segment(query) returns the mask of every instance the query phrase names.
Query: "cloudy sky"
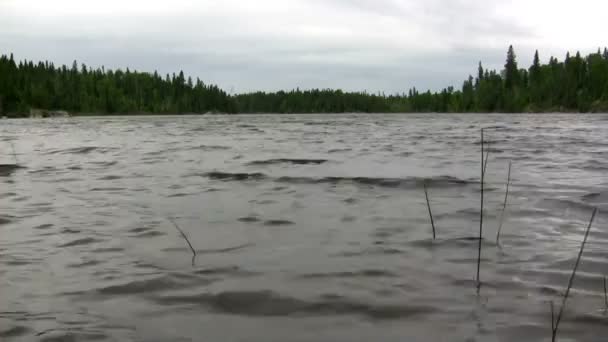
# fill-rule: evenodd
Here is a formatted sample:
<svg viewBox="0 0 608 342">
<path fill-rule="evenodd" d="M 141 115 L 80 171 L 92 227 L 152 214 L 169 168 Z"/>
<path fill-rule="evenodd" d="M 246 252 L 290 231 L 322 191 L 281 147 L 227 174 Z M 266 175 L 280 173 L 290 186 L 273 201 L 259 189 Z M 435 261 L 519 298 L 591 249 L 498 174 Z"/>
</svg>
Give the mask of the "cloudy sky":
<svg viewBox="0 0 608 342">
<path fill-rule="evenodd" d="M 608 5 L 606 0 L 407 0 L 74 0 L 0 0 L 0 53 L 14 53 L 17 59 L 49 60 L 59 64 L 70 64 L 75 59 L 90 66 L 101 66 L 167 73 L 180 71 L 233 92 L 317 87 L 392 93 L 406 91 L 411 87 L 438 89 L 450 85 L 459 86 L 466 76 L 476 72 L 478 60 L 493 68 L 501 68 L 509 43 L 514 45 L 521 65 L 528 67 L 535 48 L 540 50 L 542 59 L 547 60 L 551 54 L 563 58 L 567 50 L 588 53 L 608 44 L 608 27 L 605 21 Z"/>
</svg>

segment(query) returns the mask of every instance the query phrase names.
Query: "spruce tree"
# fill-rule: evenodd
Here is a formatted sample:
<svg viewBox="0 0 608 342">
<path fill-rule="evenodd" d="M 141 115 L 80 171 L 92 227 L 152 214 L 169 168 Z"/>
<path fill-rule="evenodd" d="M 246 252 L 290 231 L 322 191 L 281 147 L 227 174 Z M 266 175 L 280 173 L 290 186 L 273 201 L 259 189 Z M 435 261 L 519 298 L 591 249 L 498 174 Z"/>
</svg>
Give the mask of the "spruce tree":
<svg viewBox="0 0 608 342">
<path fill-rule="evenodd" d="M 510 45 L 507 54 L 507 58 L 505 66 L 505 88 L 510 90 L 514 88 L 518 84 L 519 80 L 519 75 L 516 57 L 514 50 L 512 45 Z"/>
</svg>

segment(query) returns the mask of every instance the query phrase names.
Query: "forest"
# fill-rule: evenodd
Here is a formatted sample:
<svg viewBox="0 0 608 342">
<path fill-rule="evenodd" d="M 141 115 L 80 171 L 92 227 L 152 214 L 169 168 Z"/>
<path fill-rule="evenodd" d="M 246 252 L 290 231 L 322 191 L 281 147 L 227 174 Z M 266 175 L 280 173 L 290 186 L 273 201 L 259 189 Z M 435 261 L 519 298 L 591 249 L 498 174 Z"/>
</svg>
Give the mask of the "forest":
<svg viewBox="0 0 608 342">
<path fill-rule="evenodd" d="M 74 62 L 71 67 L 63 66 L 57 67 L 50 62 L 15 61 L 12 54 L 0 56 L 0 113 L 5 116 L 27 116 L 31 109 L 64 110 L 77 115 L 131 114 L 248 113 L 341 113 L 346 112 L 389 113 L 441 112 L 608 112 L 608 49 L 600 50 L 584 57 L 578 52 L 573 56 L 568 53 L 562 61 L 552 56 L 547 64 L 542 64 L 537 50 L 531 66 L 527 69 L 519 67 L 514 49 L 510 45 L 503 70 L 498 71 L 485 69 L 480 61 L 476 76 L 470 75 L 458 89 L 451 86 L 437 92 L 410 89 L 407 93 L 391 95 L 323 89 L 259 92 L 231 95 L 215 85 L 206 84 L 198 79 L 186 78 L 183 72 L 162 77 L 156 71 L 152 73 L 126 70 L 107 70 L 103 67 L 95 69 Z"/>
</svg>

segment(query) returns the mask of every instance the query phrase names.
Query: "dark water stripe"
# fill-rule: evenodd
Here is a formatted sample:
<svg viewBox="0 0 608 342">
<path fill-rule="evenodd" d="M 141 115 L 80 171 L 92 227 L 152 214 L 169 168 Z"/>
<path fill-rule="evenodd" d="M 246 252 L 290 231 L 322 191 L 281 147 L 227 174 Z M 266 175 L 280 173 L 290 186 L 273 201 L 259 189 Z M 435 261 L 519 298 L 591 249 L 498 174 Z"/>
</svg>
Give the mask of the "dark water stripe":
<svg viewBox="0 0 608 342">
<path fill-rule="evenodd" d="M 26 168 L 17 164 L 0 164 L 0 176 L 8 176 L 12 174 L 14 172 L 20 169 L 22 169 Z"/>
<path fill-rule="evenodd" d="M 17 325 L 18 326 L 4 327 L 0 328 L 0 337 L 5 338 L 22 336 L 27 334 L 31 332 L 31 329 L 30 329 L 26 327 Z"/>
<path fill-rule="evenodd" d="M 97 289 L 96 292 L 103 295 L 120 295 L 141 294 L 172 289 L 183 288 L 189 285 L 182 280 L 178 280 L 177 277 L 166 275 L 160 277 L 144 280 L 133 281 L 121 284 L 108 286 Z M 200 279 L 197 276 L 196 284 L 200 285 L 205 283 L 204 279 Z"/>
<path fill-rule="evenodd" d="M 377 269 L 363 269 L 365 270 L 353 271 L 336 272 L 320 273 L 307 273 L 298 275 L 294 278 L 301 279 L 320 279 L 343 278 L 366 278 L 389 277 L 399 277 L 399 275 L 395 273 L 389 271 Z"/>
<path fill-rule="evenodd" d="M 465 180 L 450 176 L 439 176 L 428 178 L 417 177 L 397 178 L 356 177 L 348 177 L 328 176 L 330 177 L 285 176 L 273 178 L 263 173 L 256 172 L 254 173 L 231 173 L 227 172 L 214 171 L 202 174 L 211 179 L 229 181 L 264 180 L 270 179 L 278 182 L 294 184 L 320 184 L 327 183 L 331 184 L 346 183 L 353 183 L 357 184 L 393 188 L 401 187 L 404 188 L 414 188 L 422 185 L 426 181 L 430 187 L 436 187 L 440 188 L 454 186 L 461 186 L 478 183 L 473 180 Z"/>
<path fill-rule="evenodd" d="M 276 158 L 278 159 L 258 160 L 247 163 L 247 165 L 263 165 L 284 164 L 307 165 L 311 164 L 320 165 L 329 161 L 325 159 L 300 159 L 280 158 Z"/>
<path fill-rule="evenodd" d="M 43 154 L 50 154 L 48 155 L 57 154 L 86 154 L 97 151 L 97 152 L 104 153 L 108 152 L 112 150 L 117 150 L 117 148 L 101 147 L 91 146 L 87 146 L 89 147 L 80 147 L 64 149 L 59 149 L 47 151 Z"/>
<path fill-rule="evenodd" d="M 208 307 L 212 310 L 223 313 L 248 316 L 283 316 L 296 314 L 316 316 L 323 315 L 362 315 L 374 319 L 394 319 L 425 315 L 435 312 L 437 309 L 428 306 L 371 304 L 355 301 L 336 295 L 323 296 L 315 301 L 308 301 L 281 295 L 272 291 L 264 290 L 260 291 L 230 291 L 213 294 L 202 294 L 179 296 L 168 296 L 157 298 L 157 302 L 164 305 L 183 304 L 198 304 Z"/>
<path fill-rule="evenodd" d="M 103 240 L 92 238 L 83 238 L 81 239 L 77 239 L 58 246 L 59 247 L 68 247 L 84 245 L 92 244 L 95 243 L 100 242 Z"/>
</svg>

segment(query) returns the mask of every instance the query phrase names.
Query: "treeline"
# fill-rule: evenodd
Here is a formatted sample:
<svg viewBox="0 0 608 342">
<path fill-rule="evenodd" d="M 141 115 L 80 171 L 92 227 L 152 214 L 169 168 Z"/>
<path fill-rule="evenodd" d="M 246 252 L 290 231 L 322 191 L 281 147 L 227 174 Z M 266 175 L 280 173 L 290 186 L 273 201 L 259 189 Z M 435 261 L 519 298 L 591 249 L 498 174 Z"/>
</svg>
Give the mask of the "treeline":
<svg viewBox="0 0 608 342">
<path fill-rule="evenodd" d="M 186 79 L 182 71 L 177 75 L 166 75 L 164 79 L 156 72 L 152 74 L 141 72 L 116 70 L 92 69 L 83 64 L 79 67 L 75 61 L 70 69 L 65 66 L 55 67 L 53 63 L 41 62 L 34 64 L 31 60 L 16 63 L 12 55 L 0 57 L 0 113 L 17 115 L 29 113 L 30 109 L 66 110 L 75 113 L 109 114 L 120 113 L 202 113 L 215 111 L 232 113 L 236 111 L 235 102 L 225 92 L 214 85 L 207 85 L 197 79 L 194 83 L 191 78 Z"/>
<path fill-rule="evenodd" d="M 0 113 L 12 115 L 26 114 L 32 109 L 66 110 L 75 113 L 114 114 L 127 113 L 204 113 L 211 112 L 234 113 L 329 113 L 352 112 L 537 112 L 560 111 L 593 112 L 608 111 L 608 49 L 583 57 L 577 52 L 573 57 L 568 53 L 562 62 L 552 56 L 547 64 L 541 64 L 538 51 L 529 69 L 520 69 L 513 48 L 509 47 L 504 69 L 500 71 L 484 69 L 480 62 L 476 77 L 469 76 L 460 89 L 449 87 L 437 92 L 421 92 L 414 88 L 406 94 L 390 95 L 323 89 L 247 93 L 231 96 L 214 85 L 207 85 L 199 80 L 186 79 L 183 72 L 162 78 L 156 71 L 152 74 L 132 71 L 92 69 L 74 62 L 71 68 L 65 66 L 57 67 L 48 62 L 34 63 L 30 61 L 15 62 L 12 55 L 0 57 Z"/>
<path fill-rule="evenodd" d="M 339 90 L 320 90 L 267 93 L 258 92 L 235 96 L 240 112 L 276 113 L 353 112 L 538 112 L 561 111 L 587 112 L 592 111 L 608 111 L 608 49 L 582 57 L 579 52 L 574 56 L 567 55 L 562 63 L 552 56 L 547 64 L 541 64 L 538 51 L 535 54 L 532 66 L 527 69 L 520 69 L 512 45 L 508 50 L 505 66 L 501 72 L 484 69 L 480 61 L 476 77 L 469 76 L 460 89 L 449 87 L 437 92 L 420 92 L 414 88 L 406 94 L 387 96 L 383 94 L 376 95 L 364 93 L 345 93 Z"/>
</svg>

